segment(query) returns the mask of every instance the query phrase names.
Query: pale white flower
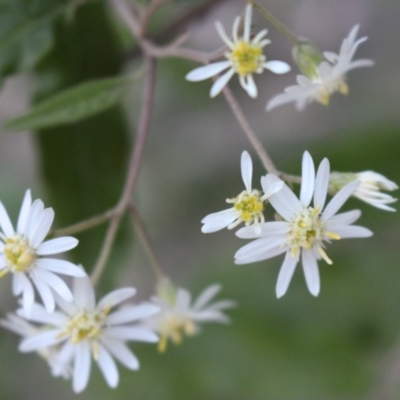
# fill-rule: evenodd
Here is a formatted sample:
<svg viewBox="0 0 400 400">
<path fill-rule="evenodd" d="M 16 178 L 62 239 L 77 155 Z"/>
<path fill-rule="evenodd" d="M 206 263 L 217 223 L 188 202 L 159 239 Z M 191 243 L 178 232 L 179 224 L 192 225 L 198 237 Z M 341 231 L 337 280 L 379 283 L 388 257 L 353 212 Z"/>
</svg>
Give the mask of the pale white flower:
<svg viewBox="0 0 400 400">
<path fill-rule="evenodd" d="M 397 201 L 397 199 L 386 193 L 381 192 L 381 190 L 392 191 L 398 189 L 398 186 L 395 182 L 391 181 L 384 176 L 373 171 L 362 171 L 364 172 L 352 173 L 339 173 L 337 172 L 331 173 L 329 190 L 332 192 L 336 192 L 347 183 L 354 180 L 359 180 L 360 184 L 353 194 L 353 196 L 377 208 L 389 211 L 397 211 L 388 205 Z"/>
<path fill-rule="evenodd" d="M 317 75 L 311 78 L 301 75 L 296 76 L 298 85 L 291 86 L 285 89 L 285 93 L 280 94 L 269 101 L 266 108 L 269 111 L 281 105 L 292 102 L 296 103 L 297 110 L 303 110 L 307 104 L 317 101 L 324 105 L 328 105 L 332 94 L 337 91 L 345 95 L 349 92 L 348 86 L 346 82 L 346 73 L 355 68 L 374 66 L 374 61 L 367 59 L 362 59 L 351 61 L 359 45 L 368 39 L 365 37 L 355 40 L 359 29 L 359 25 L 355 25 L 351 30 L 348 36 L 343 40 L 339 54 L 331 52 L 323 52 L 327 61 L 323 61 L 317 69 Z"/>
<path fill-rule="evenodd" d="M 0 225 L 1 229 L 0 236 L 0 278 L 9 272 L 13 274 L 12 290 L 15 296 L 22 294 L 22 306 L 28 315 L 35 298 L 32 282 L 36 288 L 46 308 L 50 312 L 54 310 L 54 292 L 58 293 L 61 297 L 70 302 L 73 300 L 72 293 L 62 279 L 54 273 L 75 276 L 85 276 L 85 271 L 68 261 L 46 257 L 69 250 L 77 246 L 78 240 L 72 237 L 62 237 L 44 241 L 49 231 L 54 218 L 54 212 L 52 208 L 44 208 L 43 202 L 38 199 L 32 202 L 30 189 L 24 196 L 16 228 L 15 230 L 2 203 L 0 201 Z"/>
<path fill-rule="evenodd" d="M 289 71 L 290 67 L 287 63 L 280 61 L 267 61 L 262 49 L 271 41 L 264 38 L 268 31 L 265 29 L 261 31 L 251 39 L 251 34 L 252 4 L 246 5 L 244 21 L 243 36 L 239 36 L 240 16 L 235 19 L 232 30 L 232 39 L 229 38 L 220 22 L 216 21 L 216 28 L 218 33 L 229 49 L 225 54 L 226 61 L 217 62 L 194 69 L 186 75 L 186 79 L 190 81 L 201 81 L 215 76 L 227 69 L 229 70 L 218 78 L 213 85 L 210 92 L 211 97 L 217 96 L 235 73 L 239 75 L 239 82 L 248 95 L 253 98 L 257 97 L 257 89 L 253 77 L 253 73 L 261 74 L 265 68 L 277 74 L 282 74 Z"/>
<path fill-rule="evenodd" d="M 283 220 L 272 222 L 267 222 L 261 225 L 261 233 L 257 234 L 247 227 L 241 229 L 236 233 L 239 238 L 257 239 L 239 249 L 235 256 L 237 264 L 245 264 L 268 259 L 281 254 L 286 253 L 277 281 L 276 292 L 278 298 L 283 296 L 286 292 L 297 264 L 301 256 L 306 283 L 311 294 L 318 296 L 320 289 L 320 279 L 317 261 L 322 258 L 329 264 L 333 264 L 325 252 L 325 242 L 347 238 L 368 237 L 373 234 L 367 228 L 350 225 L 362 215 L 358 209 L 338 214 L 335 214 L 358 187 L 360 181 L 353 181 L 341 189 L 324 208 L 328 189 L 330 168 L 329 161 L 325 158 L 321 163 L 315 176 L 314 162 L 309 153 L 305 152 L 303 157 L 302 168 L 302 181 L 299 200 L 286 184 L 279 192 L 270 197 L 269 201 Z M 279 178 L 269 173 L 262 180 L 263 190 L 268 190 Z M 313 198 L 313 206 L 310 205 Z"/>
<path fill-rule="evenodd" d="M 140 367 L 136 357 L 127 346 L 125 342 L 129 340 L 148 342 L 158 342 L 158 337 L 148 329 L 131 324 L 153 315 L 159 311 L 159 307 L 149 304 L 129 305 L 111 313 L 111 309 L 136 294 L 134 288 L 122 288 L 111 292 L 100 300 L 96 306 L 94 290 L 88 277 L 74 278 L 74 303 L 68 303 L 59 296 L 55 296 L 59 310 L 49 314 L 42 305 L 34 303 L 29 319 L 37 323 L 46 326 L 46 331 L 24 339 L 21 343 L 19 349 L 23 352 L 35 351 L 59 345 L 54 372 L 58 372 L 58 368 L 64 369 L 71 366 L 72 370 L 73 391 L 78 392 L 83 391 L 87 385 L 90 373 L 92 356 L 98 365 L 108 385 L 114 389 L 118 384 L 119 375 L 114 358 L 129 369 L 136 370 Z"/>
<path fill-rule="evenodd" d="M 160 335 L 160 340 L 158 346 L 159 352 L 164 352 L 167 347 L 168 339 L 175 344 L 180 344 L 185 335 L 190 336 L 197 334 L 199 332 L 201 324 L 211 322 L 228 323 L 229 319 L 222 311 L 235 306 L 234 302 L 230 300 L 222 300 L 212 303 L 210 303 L 221 289 L 220 285 L 216 284 L 209 286 L 200 294 L 196 300 L 192 304 L 190 292 L 182 288 L 175 288 L 168 280 L 164 280 L 158 285 L 157 292 L 157 296 L 152 297 L 151 301 L 155 305 L 159 307 L 161 311 L 153 317 L 148 319 L 143 324 Z"/>
<path fill-rule="evenodd" d="M 241 175 L 246 189 L 234 198 L 225 200 L 228 203 L 232 203 L 234 207 L 218 212 L 207 215 L 201 222 L 203 223 L 202 230 L 203 233 L 211 233 L 226 228 L 231 229 L 243 222 L 247 225 L 254 224 L 256 231 L 259 227 L 259 224 L 264 222 L 264 202 L 274 193 L 280 190 L 283 186 L 283 182 L 278 182 L 274 185 L 264 194 L 257 190 L 252 188 L 252 177 L 253 167 L 251 158 L 248 152 L 244 151 L 241 157 Z"/>
<path fill-rule="evenodd" d="M 32 337 L 49 329 L 45 326 L 40 328 L 30 323 L 26 320 L 14 314 L 8 313 L 6 319 L 0 319 L 0 326 L 1 326 L 15 333 L 24 338 Z M 59 348 L 59 346 L 53 346 L 51 347 L 42 348 L 37 350 L 38 355 L 48 363 L 52 374 L 55 377 L 61 376 L 65 379 L 69 379 L 71 376 L 71 369 L 69 365 L 59 365 L 57 360 Z"/>
</svg>

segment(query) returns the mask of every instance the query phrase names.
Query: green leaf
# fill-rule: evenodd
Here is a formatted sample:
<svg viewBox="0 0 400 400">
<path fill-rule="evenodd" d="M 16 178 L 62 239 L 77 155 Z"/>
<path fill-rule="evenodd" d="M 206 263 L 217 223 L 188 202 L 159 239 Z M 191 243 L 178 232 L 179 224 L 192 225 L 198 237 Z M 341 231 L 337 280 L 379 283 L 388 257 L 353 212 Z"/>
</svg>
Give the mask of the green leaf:
<svg viewBox="0 0 400 400">
<path fill-rule="evenodd" d="M 52 26 L 54 19 L 66 10 L 66 0 L 0 0 L 0 77 L 20 71 L 32 69 L 51 49 L 53 45 L 53 37 Z"/>
<path fill-rule="evenodd" d="M 95 115 L 110 108 L 119 102 L 133 84 L 139 80 L 142 75 L 142 69 L 135 74 L 130 76 L 112 78 L 98 79 L 83 83 L 55 95 L 41 102 L 35 106 L 28 112 L 10 120 L 6 124 L 6 128 L 17 130 L 46 128 L 66 124 L 74 123 Z"/>
</svg>

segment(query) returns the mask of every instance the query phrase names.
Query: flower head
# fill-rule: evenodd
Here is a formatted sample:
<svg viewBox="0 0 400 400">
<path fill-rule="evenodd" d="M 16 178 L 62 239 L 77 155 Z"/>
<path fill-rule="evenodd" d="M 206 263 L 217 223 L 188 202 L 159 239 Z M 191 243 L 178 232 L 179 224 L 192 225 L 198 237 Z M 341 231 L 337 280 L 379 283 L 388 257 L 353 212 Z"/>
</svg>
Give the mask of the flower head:
<svg viewBox="0 0 400 400">
<path fill-rule="evenodd" d="M 330 181 L 329 190 L 331 193 L 335 193 L 348 183 L 355 180 L 359 180 L 360 184 L 353 194 L 353 196 L 375 207 L 389 211 L 397 211 L 388 205 L 398 200 L 386 193 L 382 193 L 381 190 L 392 191 L 398 189 L 398 185 L 395 182 L 391 181 L 384 176 L 373 171 L 363 171 L 365 172 L 353 173 L 343 173 L 333 172 L 330 176 Z"/>
<path fill-rule="evenodd" d="M 347 95 L 349 91 L 346 81 L 346 73 L 355 68 L 372 66 L 374 62 L 368 59 L 362 59 L 351 61 L 359 45 L 368 39 L 365 37 L 355 40 L 359 29 L 358 24 L 351 29 L 348 36 L 343 40 L 339 54 L 331 52 L 324 52 L 324 56 L 326 60 L 321 62 L 318 67 L 314 68 L 315 73 L 309 75 L 311 76 L 297 75 L 297 81 L 298 85 L 291 86 L 285 89 L 285 93 L 279 95 L 270 100 L 267 106 L 267 111 L 287 103 L 295 102 L 298 110 L 304 109 L 307 104 L 316 101 L 324 105 L 329 105 L 330 97 L 335 91 Z"/>
<path fill-rule="evenodd" d="M 229 300 L 224 300 L 209 304 L 211 301 L 221 289 L 220 285 L 215 284 L 208 287 L 202 292 L 193 304 L 191 304 L 191 294 L 186 290 L 182 288 L 176 288 L 167 280 L 163 280 L 158 286 L 157 291 L 157 295 L 150 301 L 161 309 L 160 313 L 145 321 L 144 325 L 158 333 L 160 337 L 158 348 L 160 352 L 164 352 L 167 347 L 168 339 L 175 344 L 180 344 L 184 336 L 192 336 L 199 332 L 200 324 L 208 322 L 214 322 L 225 323 L 229 322 L 229 318 L 222 312 L 226 309 L 233 307 L 235 303 Z"/>
<path fill-rule="evenodd" d="M 46 326 L 40 328 L 30 323 L 24 319 L 10 312 L 5 319 L 0 320 L 0 326 L 1 326 L 15 333 L 24 338 L 32 337 L 45 332 L 48 330 Z M 59 365 L 57 360 L 59 348 L 59 346 L 53 346 L 51 347 L 41 348 L 37 350 L 38 355 L 47 362 L 54 377 L 62 376 L 65 380 L 71 378 L 71 369 L 69 365 Z"/>
<path fill-rule="evenodd" d="M 231 199 L 227 199 L 226 202 L 233 204 L 232 208 L 208 215 L 201 221 L 204 224 L 202 228 L 202 233 L 211 233 L 226 228 L 231 229 L 243 222 L 247 225 L 254 224 L 256 230 L 264 220 L 264 202 L 274 193 L 282 188 L 284 182 L 278 182 L 269 189 L 264 195 L 258 190 L 252 188 L 252 173 L 253 169 L 251 157 L 245 150 L 241 157 L 241 173 L 245 188 L 239 195 Z"/>
<path fill-rule="evenodd" d="M 118 384 L 119 376 L 114 357 L 130 370 L 136 370 L 140 367 L 138 360 L 124 342 L 131 340 L 149 342 L 157 342 L 158 338 L 152 331 L 131 324 L 153 315 L 159 311 L 158 307 L 150 304 L 130 305 L 114 312 L 110 310 L 134 295 L 136 289 L 130 288 L 124 288 L 113 291 L 101 299 L 96 306 L 94 290 L 88 277 L 74 278 L 74 302 L 70 304 L 57 295 L 56 300 L 59 310 L 50 314 L 41 305 L 34 303 L 29 319 L 47 327 L 45 331 L 26 338 L 20 343 L 20 351 L 26 352 L 49 348 L 58 345 L 59 349 L 56 359 L 55 374 L 59 369 L 72 368 L 73 390 L 80 393 L 87 385 L 90 373 L 92 356 L 98 365 L 108 385 L 114 389 Z"/>
<path fill-rule="evenodd" d="M 315 176 L 314 164 L 309 153 L 305 152 L 303 157 L 300 199 L 298 199 L 287 185 L 268 199 L 283 221 L 267 222 L 261 225 L 261 231 L 259 235 L 247 227 L 241 229 L 236 233 L 239 238 L 257 239 L 239 249 L 235 256 L 237 264 L 245 264 L 268 259 L 281 254 L 286 253 L 279 275 L 276 288 L 277 297 L 283 296 L 286 292 L 297 264 L 301 255 L 304 274 L 309 291 L 315 296 L 319 295 L 320 287 L 320 281 L 317 261 L 322 258 L 329 264 L 333 264 L 324 249 L 326 242 L 346 238 L 367 237 L 373 234 L 367 228 L 350 225 L 361 216 L 360 210 L 353 210 L 348 212 L 337 214 L 337 212 L 358 187 L 359 181 L 353 181 L 342 188 L 324 209 L 328 187 L 330 166 L 327 158 L 322 161 Z M 273 184 L 280 180 L 275 175 L 269 174 L 261 180 L 264 190 L 268 190 Z"/>
<path fill-rule="evenodd" d="M 58 293 L 65 300 L 70 302 L 74 299 L 67 285 L 55 273 L 73 276 L 85 276 L 85 272 L 77 266 L 67 261 L 46 257 L 72 249 L 78 244 L 78 240 L 72 237 L 62 237 L 50 240 L 44 241 L 49 231 L 54 218 L 54 212 L 52 208 L 44 208 L 43 202 L 38 199 L 32 203 L 30 190 L 28 190 L 24 197 L 18 219 L 17 228 L 14 228 L 2 203 L 0 201 L 0 225 L 1 229 L 0 236 L 0 277 L 9 272 L 13 274 L 13 293 L 16 297 L 22 293 L 22 303 L 24 310 L 28 315 L 34 301 L 34 291 L 32 283 L 36 288 L 48 311 L 53 311 L 55 306 L 54 299 L 54 292 Z"/>
<path fill-rule="evenodd" d="M 190 81 L 201 81 L 212 77 L 227 69 L 229 70 L 218 78 L 213 85 L 210 92 L 211 97 L 217 96 L 235 73 L 239 76 L 240 84 L 250 97 L 257 98 L 257 89 L 253 77 L 253 73 L 261 74 L 265 68 L 277 74 L 282 74 L 289 71 L 290 67 L 287 63 L 280 61 L 266 61 L 266 58 L 262 51 L 263 47 L 271 42 L 264 38 L 268 31 L 265 29 L 261 31 L 252 39 L 250 34 L 252 14 L 252 7 L 250 3 L 246 8 L 245 12 L 243 33 L 241 37 L 239 32 L 240 20 L 240 16 L 235 19 L 232 30 L 232 39 L 229 38 L 220 22 L 216 21 L 216 28 L 218 33 L 229 49 L 224 55 L 228 60 L 214 63 L 194 69 L 186 75 L 186 79 Z"/>
</svg>

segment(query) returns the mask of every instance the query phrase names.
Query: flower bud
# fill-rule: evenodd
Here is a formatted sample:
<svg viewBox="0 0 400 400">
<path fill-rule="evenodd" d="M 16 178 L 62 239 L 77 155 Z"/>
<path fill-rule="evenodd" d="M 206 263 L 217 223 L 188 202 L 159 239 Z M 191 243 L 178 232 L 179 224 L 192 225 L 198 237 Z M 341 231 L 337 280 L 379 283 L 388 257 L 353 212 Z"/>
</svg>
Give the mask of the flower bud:
<svg viewBox="0 0 400 400">
<path fill-rule="evenodd" d="M 324 59 L 322 55 L 319 50 L 306 39 L 302 38 L 298 40 L 297 45 L 293 47 L 292 54 L 295 62 L 302 73 L 308 78 L 312 80 L 319 77 L 318 67 Z"/>
</svg>

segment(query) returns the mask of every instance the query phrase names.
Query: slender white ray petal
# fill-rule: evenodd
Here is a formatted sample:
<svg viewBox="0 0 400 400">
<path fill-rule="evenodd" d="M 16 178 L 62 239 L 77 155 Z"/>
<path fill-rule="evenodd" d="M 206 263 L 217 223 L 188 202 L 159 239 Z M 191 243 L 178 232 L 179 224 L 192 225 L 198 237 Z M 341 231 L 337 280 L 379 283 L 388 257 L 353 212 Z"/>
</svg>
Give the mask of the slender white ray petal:
<svg viewBox="0 0 400 400">
<path fill-rule="evenodd" d="M 336 227 L 334 233 L 338 234 L 342 239 L 345 238 L 364 238 L 372 236 L 374 234 L 368 229 L 363 227 L 357 226 L 345 226 L 341 227 Z"/>
<path fill-rule="evenodd" d="M 51 313 L 54 311 L 55 307 L 55 300 L 52 292 L 48 285 L 41 281 L 40 277 L 36 277 L 32 272 L 31 277 L 31 278 L 40 296 L 40 297 L 48 312 Z"/>
<path fill-rule="evenodd" d="M 22 303 L 26 316 L 30 314 L 30 311 L 34 301 L 34 292 L 33 287 L 31 283 L 27 277 L 24 274 L 20 273 L 19 276 L 20 283 L 22 287 Z"/>
<path fill-rule="evenodd" d="M 274 60 L 270 60 L 272 61 L 268 61 L 263 64 L 265 68 L 271 71 L 276 74 L 283 74 L 289 72 L 291 69 L 291 67 L 285 62 Z"/>
<path fill-rule="evenodd" d="M 221 22 L 220 21 L 216 21 L 215 24 L 216 29 L 220 37 L 225 43 L 228 47 L 232 49 L 234 48 L 234 44 L 230 38 L 228 36 Z M 235 24 L 238 19 L 236 19 L 234 25 L 232 26 L 235 26 Z M 240 17 L 238 22 L 239 24 L 240 22 Z"/>
<path fill-rule="evenodd" d="M 249 42 L 250 40 L 251 21 L 252 17 L 252 7 L 249 3 L 246 7 L 245 11 L 244 24 L 244 30 L 243 37 L 246 42 Z"/>
<path fill-rule="evenodd" d="M 73 390 L 77 393 L 79 393 L 85 389 L 87 385 L 89 378 L 91 366 L 91 355 L 90 346 L 89 342 L 81 341 L 76 346 L 75 351 L 75 355 L 73 375 Z"/>
<path fill-rule="evenodd" d="M 283 221 L 273 221 L 271 222 L 267 222 L 260 225 L 260 230 L 256 233 L 253 227 L 244 227 L 240 229 L 235 233 L 239 238 L 246 239 L 253 239 L 266 236 L 284 235 L 289 232 L 290 226 L 287 222 Z"/>
<path fill-rule="evenodd" d="M 210 92 L 210 97 L 213 98 L 217 96 L 223 89 L 234 74 L 234 70 L 231 68 L 224 74 L 217 79 L 212 86 Z"/>
<path fill-rule="evenodd" d="M 44 210 L 44 204 L 40 199 L 36 199 L 32 204 L 27 222 L 25 228 L 24 235 L 28 238 L 32 237 L 32 233 L 35 231 L 40 218 Z"/>
<path fill-rule="evenodd" d="M 320 207 L 322 210 L 325 205 L 326 197 L 328 189 L 329 183 L 330 167 L 328 159 L 324 158 L 320 164 L 317 173 L 315 183 L 315 187 L 314 198 L 313 202 L 315 207 Z"/>
<path fill-rule="evenodd" d="M 314 192 L 315 182 L 315 170 L 313 161 L 308 151 L 305 151 L 303 156 L 302 163 L 302 177 L 300 197 L 300 201 L 303 206 L 306 207 L 310 204 Z"/>
<path fill-rule="evenodd" d="M 180 305 L 182 308 L 187 309 L 190 307 L 191 299 L 191 295 L 189 291 L 185 289 L 181 288 L 178 288 L 176 295 L 176 303 Z"/>
<path fill-rule="evenodd" d="M 225 210 L 219 212 L 210 214 L 204 218 L 203 217 L 202 223 L 204 224 L 201 229 L 203 233 L 212 233 L 218 231 L 227 227 L 235 221 L 238 217 L 238 212 L 233 208 Z"/>
<path fill-rule="evenodd" d="M 283 235 L 268 237 L 263 237 L 254 241 L 249 243 L 238 250 L 235 254 L 235 259 L 239 259 L 249 256 L 247 255 L 252 255 L 264 252 L 272 248 L 283 245 L 285 243 L 286 237 Z"/>
<path fill-rule="evenodd" d="M 99 352 L 97 362 L 100 369 L 107 383 L 110 387 L 114 388 L 118 385 L 119 379 L 119 374 L 115 362 L 107 350 L 103 346 L 99 345 Z"/>
<path fill-rule="evenodd" d="M 73 249 L 78 245 L 78 240 L 72 237 L 59 237 L 61 238 L 52 239 L 42 243 L 37 249 L 36 253 L 39 255 L 49 255 L 56 254 Z"/>
<path fill-rule="evenodd" d="M 7 212 L 4 207 L 2 203 L 0 201 L 0 226 L 2 230 L 7 237 L 11 237 L 14 233 L 14 229 L 10 220 Z"/>
<path fill-rule="evenodd" d="M 347 200 L 354 192 L 361 182 L 357 180 L 349 183 L 338 192 L 328 204 L 321 216 L 321 220 L 325 221 L 331 218 L 342 206 Z"/>
<path fill-rule="evenodd" d="M 107 318 L 107 325 L 115 325 L 122 324 L 139 320 L 153 315 L 159 312 L 160 308 L 156 306 L 149 304 L 143 304 L 131 307 L 126 307 L 109 315 Z"/>
<path fill-rule="evenodd" d="M 267 249 L 266 249 L 262 252 L 254 254 L 250 254 L 245 257 L 239 259 L 235 259 L 235 264 L 241 265 L 243 264 L 247 264 L 257 262 L 269 259 L 282 254 L 288 251 L 288 247 L 286 246 L 278 246 Z"/>
<path fill-rule="evenodd" d="M 230 66 L 230 61 L 222 61 L 199 67 L 191 71 L 186 75 L 185 79 L 192 82 L 201 81 L 212 77 L 218 74 Z"/>
<path fill-rule="evenodd" d="M 287 252 L 283 263 L 279 272 L 276 288 L 276 292 L 277 298 L 281 297 L 285 294 L 287 290 L 298 262 L 298 256 L 294 257 L 291 256 L 290 252 Z"/>
<path fill-rule="evenodd" d="M 245 89 L 249 96 L 253 98 L 256 98 L 258 94 L 257 88 L 255 84 L 254 79 L 252 75 L 248 75 L 247 77 Z"/>
<path fill-rule="evenodd" d="M 131 287 L 126 287 L 128 288 L 121 288 L 113 291 L 108 294 L 101 299 L 98 304 L 97 308 L 101 309 L 114 307 L 119 304 L 123 302 L 129 298 L 134 296 L 137 290 Z"/>
<path fill-rule="evenodd" d="M 31 312 L 29 316 L 29 320 L 37 323 L 41 323 L 50 326 L 54 325 L 58 327 L 62 327 L 66 323 L 67 319 L 65 315 L 60 312 L 56 311 L 50 313 L 41 305 L 35 302 L 32 307 Z M 25 316 L 22 308 L 17 310 L 18 315 Z"/>
<path fill-rule="evenodd" d="M 75 303 L 78 309 L 94 310 L 95 306 L 95 295 L 94 290 L 89 277 L 86 276 L 81 278 L 75 278 L 73 288 L 73 295 Z"/>
<path fill-rule="evenodd" d="M 103 344 L 114 357 L 122 364 L 128 369 L 135 370 L 139 369 L 139 362 L 137 358 L 131 351 L 123 342 L 109 338 L 104 338 Z"/>
<path fill-rule="evenodd" d="M 24 197 L 18 219 L 17 226 L 17 232 L 21 234 L 24 232 L 29 215 L 29 214 L 31 207 L 32 200 L 31 195 L 31 191 L 27 190 Z"/>
<path fill-rule="evenodd" d="M 145 342 L 154 343 L 158 342 L 159 338 L 154 333 L 147 329 L 130 327 L 124 326 L 126 327 L 112 327 L 104 328 L 103 332 L 105 336 L 107 336 L 115 339 L 130 340 L 140 341 Z"/>
<path fill-rule="evenodd" d="M 69 261 L 56 259 L 46 258 L 41 258 L 36 261 L 36 265 L 41 269 L 54 272 L 60 274 L 78 277 L 85 277 L 86 275 L 85 271 L 81 267 L 77 266 Z"/>
<path fill-rule="evenodd" d="M 242 179 L 247 191 L 251 193 L 252 187 L 252 179 L 253 167 L 251 158 L 248 152 L 247 151 L 243 151 L 241 157 L 241 171 Z"/>
<path fill-rule="evenodd" d="M 199 310 L 203 308 L 209 303 L 212 298 L 216 296 L 216 295 L 221 289 L 221 285 L 217 284 L 214 284 L 205 289 L 199 296 L 196 300 L 192 307 L 193 310 Z"/>
<path fill-rule="evenodd" d="M 23 340 L 22 341 L 19 347 L 19 351 L 24 352 L 30 352 L 30 351 L 55 345 L 56 344 L 63 340 L 60 336 L 61 331 L 59 329 L 50 330 L 45 332 L 40 333 L 32 337 L 29 337 Z"/>
<path fill-rule="evenodd" d="M 335 227 L 340 227 L 345 225 L 349 225 L 356 221 L 361 215 L 361 211 L 359 210 L 353 210 L 339 214 L 334 215 L 330 220 L 326 222 L 326 228 L 328 231 L 334 228 Z"/>
<path fill-rule="evenodd" d="M 52 208 L 48 208 L 43 211 L 38 222 L 35 230 L 30 231 L 30 235 L 28 235 L 29 241 L 31 245 L 35 250 L 41 244 L 47 235 L 54 219 L 54 212 Z"/>
<path fill-rule="evenodd" d="M 318 296 L 320 289 L 320 280 L 318 266 L 317 261 L 313 253 L 313 251 L 309 250 L 304 250 L 303 248 L 302 255 L 302 260 L 303 270 L 306 282 L 309 290 L 312 295 Z"/>
<path fill-rule="evenodd" d="M 56 275 L 49 271 L 42 269 L 36 269 L 32 271 L 31 276 L 37 278 L 35 279 L 40 280 L 46 284 L 62 297 L 65 300 L 71 302 L 73 301 L 73 296 L 70 290 L 64 281 Z"/>
</svg>

